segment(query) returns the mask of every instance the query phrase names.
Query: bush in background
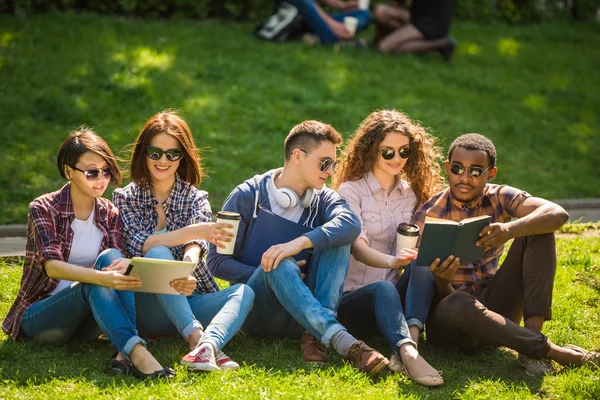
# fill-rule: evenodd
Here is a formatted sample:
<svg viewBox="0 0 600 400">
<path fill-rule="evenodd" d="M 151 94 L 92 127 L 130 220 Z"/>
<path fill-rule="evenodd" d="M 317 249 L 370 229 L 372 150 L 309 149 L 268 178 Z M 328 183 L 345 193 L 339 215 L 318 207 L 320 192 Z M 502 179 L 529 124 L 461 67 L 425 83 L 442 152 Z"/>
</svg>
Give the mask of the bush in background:
<svg viewBox="0 0 600 400">
<path fill-rule="evenodd" d="M 273 0 L 112 0 L 0 0 L 0 12 L 24 15 L 55 11 L 91 12 L 149 18 L 187 18 L 194 19 L 219 18 L 237 20 L 259 20 L 271 14 L 275 3 Z M 498 19 L 514 23 L 527 23 L 553 19 L 569 19 L 586 20 L 600 18 L 600 0 L 454 0 L 454 14 L 457 19 L 483 22 Z M 372 4 L 386 2 L 382 0 L 372 0 Z"/>
</svg>

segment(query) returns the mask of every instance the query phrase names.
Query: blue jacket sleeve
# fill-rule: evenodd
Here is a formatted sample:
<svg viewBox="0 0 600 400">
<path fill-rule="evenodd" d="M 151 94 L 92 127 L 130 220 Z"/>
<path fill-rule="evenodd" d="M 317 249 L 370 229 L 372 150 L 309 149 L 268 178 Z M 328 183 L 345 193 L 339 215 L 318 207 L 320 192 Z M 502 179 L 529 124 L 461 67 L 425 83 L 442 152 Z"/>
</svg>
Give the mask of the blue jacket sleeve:
<svg viewBox="0 0 600 400">
<path fill-rule="evenodd" d="M 207 259 L 207 264 L 210 271 L 213 276 L 227 281 L 231 283 L 246 283 L 252 275 L 258 266 L 250 266 L 238 261 L 241 257 L 244 243 L 246 239 L 247 233 L 253 217 L 254 198 L 252 194 L 244 193 L 238 185 L 225 201 L 222 208 L 223 211 L 230 211 L 239 213 L 241 217 L 235 244 L 233 255 L 229 255 L 217 254 L 216 247 L 213 243 L 210 244 Z"/>
<path fill-rule="evenodd" d="M 350 244 L 354 242 L 361 232 L 361 226 L 360 221 L 356 215 L 351 211 L 347 203 L 334 191 L 330 189 L 324 189 L 319 200 L 319 213 L 322 213 L 322 220 L 329 221 L 321 226 L 305 234 L 312 242 L 314 251 L 321 251 L 327 248 Z"/>
</svg>

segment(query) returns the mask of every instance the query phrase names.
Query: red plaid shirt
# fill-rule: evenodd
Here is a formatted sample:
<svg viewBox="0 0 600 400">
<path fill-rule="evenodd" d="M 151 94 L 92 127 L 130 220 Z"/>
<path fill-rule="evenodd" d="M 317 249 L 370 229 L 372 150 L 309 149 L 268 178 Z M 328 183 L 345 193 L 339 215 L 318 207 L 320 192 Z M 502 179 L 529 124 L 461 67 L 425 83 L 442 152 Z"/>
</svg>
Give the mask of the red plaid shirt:
<svg viewBox="0 0 600 400">
<path fill-rule="evenodd" d="M 414 215 L 412 220 L 423 230 L 424 221 L 426 216 L 457 221 L 467 218 L 488 215 L 492 217 L 490 223 L 499 222 L 507 222 L 516 216 L 516 211 L 523 201 L 531 195 L 526 192 L 506 185 L 485 184 L 483 195 L 470 204 L 466 204 L 457 200 L 452 194 L 448 188 L 429 199 Z M 484 254 L 482 260 L 465 266 L 460 266 L 453 277 L 451 283 L 455 289 L 465 289 L 480 279 L 493 276 L 497 271 L 499 264 L 499 259 L 504 249 L 504 245 L 488 249 Z"/>
<path fill-rule="evenodd" d="M 27 233 L 26 252 L 20 289 L 14 302 L 2 324 L 3 331 L 16 339 L 18 336 L 22 317 L 25 312 L 33 303 L 46 297 L 57 287 L 59 280 L 48 277 L 43 264 L 47 260 L 54 260 L 67 261 L 70 254 L 73 236 L 71 225 L 75 217 L 70 194 L 70 184 L 68 183 L 58 191 L 40 196 L 30 203 L 29 208 Z M 100 230 L 103 236 L 100 251 L 109 248 L 122 249 L 120 237 L 120 227 L 118 209 L 106 198 L 97 198 L 95 204 L 94 225 Z"/>
</svg>

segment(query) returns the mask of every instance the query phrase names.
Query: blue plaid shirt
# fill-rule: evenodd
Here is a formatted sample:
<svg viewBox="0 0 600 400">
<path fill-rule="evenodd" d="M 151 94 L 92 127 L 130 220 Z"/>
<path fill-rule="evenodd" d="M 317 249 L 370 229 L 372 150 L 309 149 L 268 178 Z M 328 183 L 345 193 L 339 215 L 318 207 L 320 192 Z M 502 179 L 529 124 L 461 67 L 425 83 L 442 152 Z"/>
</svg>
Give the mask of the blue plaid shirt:
<svg viewBox="0 0 600 400">
<path fill-rule="evenodd" d="M 142 256 L 142 247 L 149 236 L 155 233 L 158 222 L 158 215 L 156 208 L 158 202 L 149 188 L 142 188 L 133 182 L 125 187 L 116 189 L 113 193 L 113 203 L 119 208 L 124 251 L 128 257 Z M 208 199 L 208 193 L 189 185 L 177 176 L 175 184 L 163 206 L 166 218 L 166 228 L 168 232 L 180 229 L 191 224 L 206 222 L 210 222 L 212 213 Z M 206 266 L 205 259 L 209 246 L 205 240 L 197 239 L 171 248 L 172 254 L 176 260 L 183 260 L 186 245 L 197 243 L 200 247 L 200 258 L 192 274 L 197 280 L 196 291 L 200 293 L 206 293 L 215 292 L 219 290 L 217 285 Z"/>
</svg>

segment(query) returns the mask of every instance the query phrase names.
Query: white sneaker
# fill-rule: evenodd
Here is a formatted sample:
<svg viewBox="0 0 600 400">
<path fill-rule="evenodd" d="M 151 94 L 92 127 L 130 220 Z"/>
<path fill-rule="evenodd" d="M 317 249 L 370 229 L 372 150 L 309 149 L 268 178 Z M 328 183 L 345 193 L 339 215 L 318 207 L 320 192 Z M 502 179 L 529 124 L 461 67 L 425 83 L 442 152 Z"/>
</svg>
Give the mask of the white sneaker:
<svg viewBox="0 0 600 400">
<path fill-rule="evenodd" d="M 227 356 L 224 352 L 220 351 L 219 351 L 216 356 L 216 362 L 217 364 L 220 369 L 226 371 L 238 369 L 240 367 L 239 364 L 234 361 Z"/>
</svg>

